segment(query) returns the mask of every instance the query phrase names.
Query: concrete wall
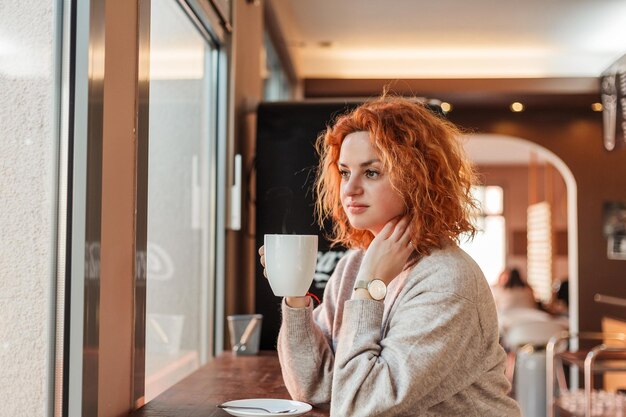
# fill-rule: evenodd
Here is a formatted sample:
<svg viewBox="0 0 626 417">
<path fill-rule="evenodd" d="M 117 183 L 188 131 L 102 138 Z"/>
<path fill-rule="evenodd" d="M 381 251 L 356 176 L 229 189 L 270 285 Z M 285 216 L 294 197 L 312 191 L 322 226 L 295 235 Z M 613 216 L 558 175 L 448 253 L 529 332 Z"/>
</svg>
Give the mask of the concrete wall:
<svg viewBox="0 0 626 417">
<path fill-rule="evenodd" d="M 54 52 L 55 12 L 52 1 L 25 0 L 17 2 L 4 0 L 0 5 L 0 304 L 0 416 L 42 416 L 47 414 L 51 377 L 48 371 L 51 348 L 51 321 L 53 285 L 55 278 L 55 230 L 57 139 L 55 112 L 55 73 Z"/>
</svg>

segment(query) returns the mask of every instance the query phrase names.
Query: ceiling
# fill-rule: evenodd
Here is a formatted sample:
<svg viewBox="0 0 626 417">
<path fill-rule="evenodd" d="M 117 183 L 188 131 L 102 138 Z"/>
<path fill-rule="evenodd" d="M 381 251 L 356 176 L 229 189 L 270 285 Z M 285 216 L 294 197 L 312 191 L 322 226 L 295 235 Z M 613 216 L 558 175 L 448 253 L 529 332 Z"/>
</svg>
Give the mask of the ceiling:
<svg viewBox="0 0 626 417">
<path fill-rule="evenodd" d="M 587 108 L 597 94 L 597 77 L 613 63 L 626 53 L 626 0 L 474 0 L 470 1 L 450 0 L 423 1 L 419 0 L 266 0 L 283 39 L 297 76 L 306 80 L 307 97 L 351 97 L 342 90 L 350 91 L 353 96 L 370 96 L 367 92 L 376 89 L 370 81 L 377 79 L 395 79 L 411 83 L 407 88 L 411 91 L 436 91 L 438 98 L 451 98 L 456 105 L 466 94 L 470 100 L 477 100 L 467 86 L 476 90 L 482 103 L 490 100 L 508 100 L 510 95 L 525 94 L 524 100 L 531 100 L 535 94 L 540 102 L 549 102 L 552 97 L 567 101 L 558 105 L 571 104 Z M 558 159 L 533 144 L 494 135 L 471 135 L 464 144 L 470 157 L 478 165 L 528 164 L 532 154 L 537 162 L 559 163 Z M 581 93 L 580 104 L 573 93 Z M 498 79 L 502 79 L 504 85 L 499 88 Z M 358 94 L 361 84 L 364 94 Z M 507 79 L 516 79 L 512 85 Z"/>
<path fill-rule="evenodd" d="M 537 78 L 560 77 L 595 77 L 626 52 L 626 0 L 475 0 L 471 1 L 449 0 L 426 1 L 416 0 L 269 0 L 299 78 Z"/>
</svg>

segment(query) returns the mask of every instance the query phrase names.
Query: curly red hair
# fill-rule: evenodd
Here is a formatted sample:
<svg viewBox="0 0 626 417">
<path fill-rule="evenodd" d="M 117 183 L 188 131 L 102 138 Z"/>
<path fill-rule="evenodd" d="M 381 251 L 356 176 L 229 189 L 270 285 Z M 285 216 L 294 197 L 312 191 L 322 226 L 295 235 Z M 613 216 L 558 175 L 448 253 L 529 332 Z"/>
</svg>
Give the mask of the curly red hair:
<svg viewBox="0 0 626 417">
<path fill-rule="evenodd" d="M 470 163 L 459 140 L 460 132 L 456 126 L 435 114 L 423 104 L 411 99 L 384 96 L 378 99 L 363 104 L 352 111 L 337 118 L 333 126 L 328 126 L 326 132 L 318 137 L 317 148 L 320 158 L 316 187 L 317 193 L 316 212 L 319 224 L 323 226 L 326 219 L 333 220 L 331 242 L 349 247 L 367 248 L 375 236 L 367 230 L 354 229 L 350 224 L 341 204 L 340 191 L 341 176 L 337 165 L 343 140 L 351 132 L 368 131 L 390 178 L 391 184 L 403 198 L 411 220 L 412 240 L 418 256 L 428 255 L 433 248 L 440 248 L 450 241 L 457 241 L 462 233 L 475 234 L 475 228 L 471 221 L 471 216 L 477 205 L 471 194 L 471 188 L 475 177 Z"/>
</svg>

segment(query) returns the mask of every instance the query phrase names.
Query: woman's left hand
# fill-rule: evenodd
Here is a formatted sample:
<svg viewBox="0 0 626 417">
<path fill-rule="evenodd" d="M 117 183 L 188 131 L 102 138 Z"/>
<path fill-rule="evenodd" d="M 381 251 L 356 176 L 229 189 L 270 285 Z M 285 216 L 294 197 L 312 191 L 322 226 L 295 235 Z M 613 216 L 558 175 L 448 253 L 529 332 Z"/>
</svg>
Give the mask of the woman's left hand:
<svg viewBox="0 0 626 417">
<path fill-rule="evenodd" d="M 359 271 L 359 275 L 357 279 L 369 281 L 375 278 L 383 280 L 388 285 L 403 269 L 410 255 L 414 250 L 410 240 L 411 237 L 408 218 L 405 216 L 399 219 L 395 218 L 390 220 L 373 240 L 366 252 Z"/>
</svg>

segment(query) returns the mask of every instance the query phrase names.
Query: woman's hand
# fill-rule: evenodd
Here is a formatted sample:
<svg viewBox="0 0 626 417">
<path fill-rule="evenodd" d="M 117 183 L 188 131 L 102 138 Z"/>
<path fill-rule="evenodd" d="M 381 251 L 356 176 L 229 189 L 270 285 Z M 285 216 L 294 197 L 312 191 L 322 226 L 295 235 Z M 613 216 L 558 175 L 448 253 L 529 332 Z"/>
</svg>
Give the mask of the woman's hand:
<svg viewBox="0 0 626 417">
<path fill-rule="evenodd" d="M 286 302 L 288 306 L 295 308 L 302 308 L 308 306 L 310 301 L 310 297 L 306 296 L 300 297 L 286 297 Z M 258 251 L 260 258 L 260 262 L 264 268 L 263 274 L 267 279 L 267 273 L 265 267 L 265 251 L 264 246 L 261 246 Z"/>
<path fill-rule="evenodd" d="M 375 278 L 383 280 L 388 285 L 403 269 L 409 257 L 414 250 L 410 240 L 410 231 L 408 218 L 405 216 L 399 219 L 395 218 L 390 220 L 373 240 L 368 248 L 362 261 L 357 280 L 361 280 L 370 281 Z"/>
<path fill-rule="evenodd" d="M 265 267 L 265 252 L 264 245 L 263 245 L 259 248 L 258 253 L 260 257 L 260 262 L 264 269 L 263 270 L 263 274 L 267 279 L 267 275 Z"/>
</svg>

